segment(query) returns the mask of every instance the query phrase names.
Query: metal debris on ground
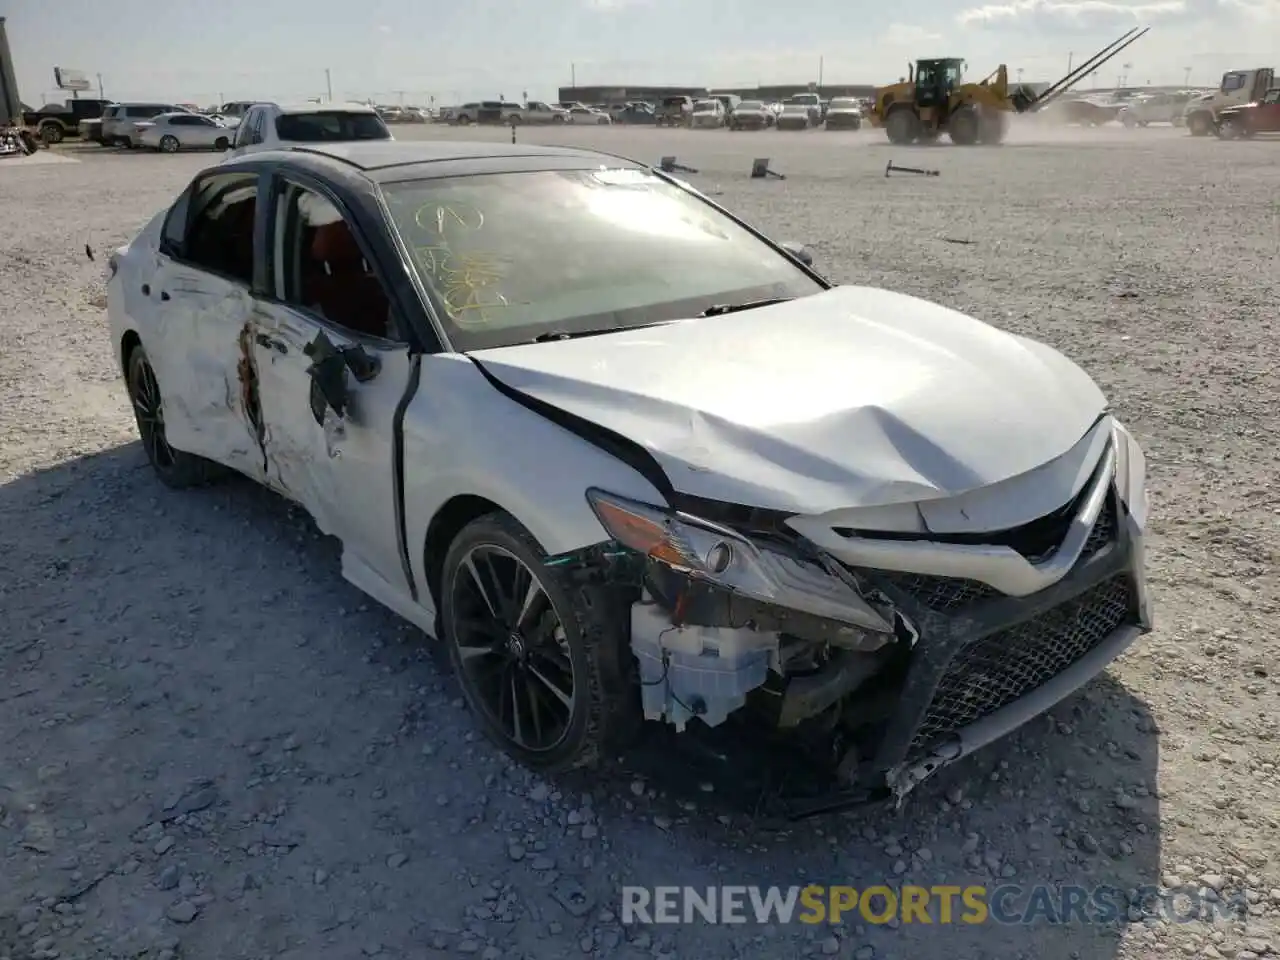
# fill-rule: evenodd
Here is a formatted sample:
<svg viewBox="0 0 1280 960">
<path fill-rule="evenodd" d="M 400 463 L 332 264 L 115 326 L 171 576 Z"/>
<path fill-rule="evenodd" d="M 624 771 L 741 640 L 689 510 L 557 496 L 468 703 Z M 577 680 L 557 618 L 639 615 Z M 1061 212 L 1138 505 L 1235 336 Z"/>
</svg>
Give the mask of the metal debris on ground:
<svg viewBox="0 0 1280 960">
<path fill-rule="evenodd" d="M 665 156 L 660 159 L 659 169 L 666 173 L 680 172 L 697 174 L 698 170 L 689 166 L 679 163 L 676 156 Z"/>
<path fill-rule="evenodd" d="M 918 175 L 935 177 L 940 176 L 940 171 L 909 167 L 897 166 L 890 160 L 887 165 L 885 171 L 885 177 L 888 178 L 891 172 L 909 173 Z"/>
<path fill-rule="evenodd" d="M 786 179 L 784 175 L 769 168 L 769 158 L 755 158 L 753 162 L 750 174 L 751 179 L 772 178 L 782 180 Z"/>
</svg>

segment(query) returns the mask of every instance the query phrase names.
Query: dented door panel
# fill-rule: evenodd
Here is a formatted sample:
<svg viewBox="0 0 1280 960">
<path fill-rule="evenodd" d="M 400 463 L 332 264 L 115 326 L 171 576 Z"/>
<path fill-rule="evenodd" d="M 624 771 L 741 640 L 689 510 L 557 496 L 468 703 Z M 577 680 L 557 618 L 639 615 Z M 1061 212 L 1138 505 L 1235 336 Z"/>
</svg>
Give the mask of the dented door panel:
<svg viewBox="0 0 1280 960">
<path fill-rule="evenodd" d="M 394 414 L 409 381 L 408 347 L 389 344 L 377 346 L 356 339 L 301 312 L 277 303 L 259 302 L 256 314 L 258 336 L 254 343 L 259 389 L 266 428 L 266 451 L 272 475 L 278 477 L 288 495 L 306 507 L 322 532 L 333 536 L 391 584 L 407 590 L 398 548 L 393 432 Z M 346 372 L 349 407 L 341 418 L 327 409 L 323 423 L 317 423 L 311 404 L 311 360 L 304 351 L 321 331 L 339 348 L 360 343 L 379 363 L 379 373 L 362 383 Z"/>
<path fill-rule="evenodd" d="M 264 459 L 260 435 L 260 413 L 252 380 L 244 376 L 242 343 L 251 323 L 253 300 L 246 286 L 178 263 L 158 253 L 156 268 L 144 293 L 151 307 L 145 314 L 152 321 L 139 332 L 163 390 L 167 438 L 175 447 L 228 466 L 262 482 L 264 478 Z"/>
</svg>

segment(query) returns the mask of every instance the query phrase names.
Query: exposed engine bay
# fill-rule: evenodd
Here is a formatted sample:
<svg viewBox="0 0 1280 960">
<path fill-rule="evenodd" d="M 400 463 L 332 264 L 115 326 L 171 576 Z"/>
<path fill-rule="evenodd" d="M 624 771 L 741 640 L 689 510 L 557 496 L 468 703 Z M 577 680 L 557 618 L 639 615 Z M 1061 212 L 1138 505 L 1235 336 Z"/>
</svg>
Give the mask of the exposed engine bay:
<svg viewBox="0 0 1280 960">
<path fill-rule="evenodd" d="M 1127 453 L 1106 440 L 1111 424 L 1101 424 L 1068 501 L 1049 513 L 1008 529 L 950 534 L 874 534 L 837 527 L 821 546 L 767 510 L 691 502 L 698 515 L 665 512 L 597 492 L 588 494 L 604 525 L 618 537 L 598 555 L 613 558 L 608 580 L 630 585 L 630 640 L 644 717 L 683 732 L 695 724 L 715 729 L 730 720 L 790 738 L 796 749 L 830 772 L 843 795 L 817 799 L 806 813 L 903 796 L 935 771 L 1016 728 L 1086 683 L 1151 625 L 1141 567 L 1145 502 L 1135 500 Z M 903 570 L 861 567 L 846 559 L 860 551 L 901 551 Z"/>
</svg>

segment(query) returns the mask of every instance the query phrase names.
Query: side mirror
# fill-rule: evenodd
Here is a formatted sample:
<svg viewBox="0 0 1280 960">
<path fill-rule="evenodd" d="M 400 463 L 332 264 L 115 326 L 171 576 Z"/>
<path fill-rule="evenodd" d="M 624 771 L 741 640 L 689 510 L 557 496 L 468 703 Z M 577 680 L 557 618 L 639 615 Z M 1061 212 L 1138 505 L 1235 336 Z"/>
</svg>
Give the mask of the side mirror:
<svg viewBox="0 0 1280 960">
<path fill-rule="evenodd" d="M 805 245 L 792 241 L 784 241 L 777 245 L 795 259 L 807 267 L 812 267 L 813 263 L 813 257 L 811 252 Z"/>
</svg>

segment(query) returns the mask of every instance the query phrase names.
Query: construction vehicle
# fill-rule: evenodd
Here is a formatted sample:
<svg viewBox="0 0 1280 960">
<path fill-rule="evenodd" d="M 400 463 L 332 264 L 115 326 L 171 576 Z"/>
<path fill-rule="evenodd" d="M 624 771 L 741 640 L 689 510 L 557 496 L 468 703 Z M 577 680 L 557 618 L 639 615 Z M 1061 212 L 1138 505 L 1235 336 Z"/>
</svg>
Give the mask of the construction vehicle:
<svg viewBox="0 0 1280 960">
<path fill-rule="evenodd" d="M 1254 68 L 1245 70 L 1234 70 L 1224 73 L 1218 89 L 1200 96 L 1188 103 L 1184 112 L 1184 123 L 1192 136 L 1206 136 L 1216 131 L 1221 111 L 1261 100 L 1274 83 L 1275 75 L 1273 68 Z"/>
<path fill-rule="evenodd" d="M 908 67 L 908 77 L 902 82 L 877 89 L 869 116 L 872 126 L 883 126 L 890 141 L 895 144 L 930 143 L 946 132 L 955 145 L 1000 144 L 1007 131 L 1009 114 L 1035 112 L 1052 103 L 1084 77 L 1092 73 L 1146 34 L 1150 28 L 1134 28 L 1069 72 L 1066 76 L 1037 95 L 1021 84 L 1010 90 L 1007 67 L 1003 64 L 979 83 L 964 83 L 965 62 L 958 58 L 923 59 Z"/>
</svg>

